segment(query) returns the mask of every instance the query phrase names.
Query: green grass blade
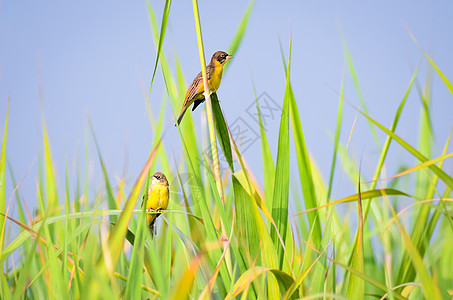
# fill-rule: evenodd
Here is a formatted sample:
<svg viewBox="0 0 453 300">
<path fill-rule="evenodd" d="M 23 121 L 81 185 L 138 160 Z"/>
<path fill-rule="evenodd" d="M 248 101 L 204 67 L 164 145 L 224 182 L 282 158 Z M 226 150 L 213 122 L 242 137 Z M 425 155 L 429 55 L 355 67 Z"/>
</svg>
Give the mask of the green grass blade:
<svg viewBox="0 0 453 300">
<path fill-rule="evenodd" d="M 111 209 L 117 209 L 119 208 L 116 202 L 114 197 L 112 188 L 107 172 L 101 153 L 94 131 L 93 127 L 90 120 L 87 121 L 89 121 L 89 125 L 98 154 L 98 156 L 104 178 L 106 190 L 108 208 Z M 113 215 L 109 219 L 111 223 L 115 223 L 117 219 L 117 216 Z"/>
<path fill-rule="evenodd" d="M 288 67 L 286 75 L 286 85 L 285 94 L 280 126 L 278 144 L 278 150 L 276 168 L 273 197 L 274 199 L 271 213 L 283 242 L 286 240 L 286 236 L 288 223 L 289 179 L 289 112 L 290 90 L 290 77 L 291 51 L 291 46 L 290 46 L 288 62 Z M 272 226 L 271 231 L 271 238 L 277 250 L 280 268 L 283 268 L 284 255 L 284 251 L 279 239 L 277 231 Z"/>
<path fill-rule="evenodd" d="M 6 187 L 6 154 L 7 132 L 8 127 L 9 105 L 8 101 L 5 118 L 5 122 L 2 142 L 0 156 L 0 212 L 6 212 L 6 201 L 5 197 Z M 0 216 L 0 260 L 2 258 L 6 224 L 6 219 L 4 216 Z M 0 284 L 0 294 L 9 295 L 9 289 L 5 279 L 3 279 Z"/>
<path fill-rule="evenodd" d="M 234 171 L 233 161 L 229 133 L 227 127 L 222 110 L 221 109 L 216 93 L 211 94 L 211 102 L 214 119 L 214 122 L 218 139 L 219 139 L 219 143 L 230 168 L 233 173 Z"/>
<path fill-rule="evenodd" d="M 351 263 L 351 267 L 361 273 L 365 273 L 364 261 L 363 222 L 363 217 L 362 204 L 360 184 L 360 177 L 359 175 L 358 184 L 358 216 L 359 214 L 357 233 L 358 238 L 354 250 L 354 255 Z M 365 282 L 363 279 L 352 273 L 350 274 L 347 286 L 347 294 L 348 298 L 355 299 L 363 299 L 365 291 Z"/>
<path fill-rule="evenodd" d="M 341 83 L 340 94 L 339 104 L 337 114 L 337 119 L 335 135 L 334 142 L 334 148 L 332 162 L 330 171 L 328 188 L 327 197 L 329 200 L 331 197 L 332 187 L 336 162 L 339 143 L 339 139 L 340 135 L 342 119 L 343 107 L 344 84 L 344 73 L 342 79 Z"/>
<path fill-rule="evenodd" d="M 255 88 L 254 84 L 252 79 L 252 84 L 254 93 L 255 101 L 260 128 L 261 146 L 262 156 L 263 176 L 265 195 L 265 204 L 268 208 L 272 207 L 275 176 L 275 167 L 270 149 L 269 144 L 265 130 L 263 124 L 261 113 L 259 106 Z"/>
<path fill-rule="evenodd" d="M 295 143 L 296 153 L 298 164 L 299 177 L 304 197 L 305 206 L 308 210 L 318 206 L 311 163 L 306 144 L 296 101 L 290 85 L 289 89 L 291 121 Z M 322 237 L 319 217 L 317 213 L 308 213 L 309 226 L 313 226 L 314 230 L 312 236 L 315 247 L 319 247 Z"/>
<path fill-rule="evenodd" d="M 367 108 L 366 103 L 362 94 L 359 83 L 357 74 L 353 63 L 352 58 L 348 49 L 345 39 L 342 40 L 344 55 L 345 53 L 345 58 L 355 86 L 360 103 L 363 108 L 363 111 L 367 114 L 369 114 Z M 370 122 L 368 122 L 370 129 L 371 132 L 377 146 L 380 148 L 380 143 L 375 129 Z"/>
<path fill-rule="evenodd" d="M 249 18 L 254 5 L 255 0 L 251 0 L 239 24 L 234 37 L 228 49 L 227 53 L 233 56 L 234 56 L 242 41 L 247 27 L 248 25 Z M 231 62 L 225 66 L 225 73 L 228 68 L 231 63 Z"/>
<path fill-rule="evenodd" d="M 254 261 L 259 265 L 261 260 L 259 257 L 260 242 L 255 212 L 254 211 L 254 207 L 255 203 L 243 188 L 234 175 L 232 181 L 234 192 L 234 206 L 237 220 L 236 221 L 235 235 L 237 236 L 239 249 L 244 261 L 248 267 L 252 264 L 250 263 Z"/>
<path fill-rule="evenodd" d="M 383 131 L 390 136 L 397 142 L 405 149 L 415 157 L 423 163 L 429 160 L 422 154 L 393 132 L 370 117 L 362 111 L 358 110 L 359 112 L 369 120 Z M 429 165 L 428 168 L 436 174 L 439 178 L 443 180 L 446 185 L 451 189 L 453 189 L 453 178 L 449 176 L 441 169 L 435 165 Z"/>
<path fill-rule="evenodd" d="M 158 64 L 161 51 L 166 31 L 166 29 L 168 21 L 169 11 L 170 13 L 171 0 L 166 0 L 164 9 L 162 19 L 161 27 L 159 37 L 159 45 L 158 43 L 156 58 L 152 76 L 148 98 L 149 99 L 154 80 Z M 152 12 L 151 4 L 147 1 L 148 10 Z"/>
</svg>

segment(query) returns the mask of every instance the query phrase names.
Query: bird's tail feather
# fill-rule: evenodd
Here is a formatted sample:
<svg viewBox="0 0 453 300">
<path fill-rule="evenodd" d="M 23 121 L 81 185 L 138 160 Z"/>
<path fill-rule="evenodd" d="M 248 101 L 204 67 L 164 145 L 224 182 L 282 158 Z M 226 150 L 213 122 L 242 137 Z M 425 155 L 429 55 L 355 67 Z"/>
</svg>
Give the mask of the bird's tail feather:
<svg viewBox="0 0 453 300">
<path fill-rule="evenodd" d="M 187 109 L 186 107 L 185 109 L 183 109 L 177 120 L 177 125 L 180 125 L 180 123 Z M 176 124 L 175 125 L 176 127 Z"/>
<path fill-rule="evenodd" d="M 156 214 L 156 216 L 151 222 L 149 225 L 149 227 L 152 239 L 157 233 L 156 225 L 156 221 L 160 214 Z"/>
</svg>

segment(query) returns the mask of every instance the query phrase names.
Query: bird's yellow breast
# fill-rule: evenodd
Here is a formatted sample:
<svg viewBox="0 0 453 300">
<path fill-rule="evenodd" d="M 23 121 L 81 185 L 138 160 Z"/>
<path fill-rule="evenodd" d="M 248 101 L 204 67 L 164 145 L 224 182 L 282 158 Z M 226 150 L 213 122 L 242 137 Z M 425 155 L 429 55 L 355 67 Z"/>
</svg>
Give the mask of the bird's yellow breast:
<svg viewBox="0 0 453 300">
<path fill-rule="evenodd" d="M 214 68 L 211 68 L 211 76 L 209 82 L 209 87 L 210 91 L 217 91 L 217 90 L 219 87 L 221 82 L 223 70 L 223 67 L 219 62 L 215 61 L 215 65 Z"/>
<path fill-rule="evenodd" d="M 148 192 L 148 199 L 146 204 L 146 208 L 148 209 L 152 209 L 156 210 L 161 209 L 165 209 L 168 207 L 168 203 L 169 195 L 168 187 L 160 183 L 157 183 L 150 185 Z"/>
</svg>

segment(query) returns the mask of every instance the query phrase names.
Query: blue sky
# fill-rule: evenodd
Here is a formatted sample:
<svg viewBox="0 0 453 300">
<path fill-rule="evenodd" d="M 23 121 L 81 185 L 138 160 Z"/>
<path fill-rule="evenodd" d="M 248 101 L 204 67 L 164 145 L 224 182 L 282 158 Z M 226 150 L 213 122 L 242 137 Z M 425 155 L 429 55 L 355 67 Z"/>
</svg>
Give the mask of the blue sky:
<svg viewBox="0 0 453 300">
<path fill-rule="evenodd" d="M 38 173 L 37 156 L 42 154 L 42 115 L 46 121 L 53 156 L 61 188 L 64 182 L 65 163 L 67 159 L 71 176 L 75 176 L 76 163 L 84 163 L 85 138 L 90 144 L 89 179 L 94 190 L 102 189 L 102 179 L 87 120 L 90 115 L 110 176 L 125 176 L 130 184 L 134 181 L 150 150 L 153 132 L 145 110 L 145 103 L 156 55 L 145 1 L 84 1 L 70 2 L 4 1 L 0 8 L 0 120 L 3 127 L 8 96 L 11 102 L 7 149 L 7 156 L 17 178 L 21 179 L 32 166 L 19 191 L 29 204 L 34 205 Z M 422 54 L 409 36 L 408 28 L 449 79 L 453 81 L 453 41 L 451 33 L 453 29 L 453 1 L 381 1 L 377 2 L 335 1 L 256 1 L 243 42 L 230 65 L 218 94 L 229 124 L 240 118 L 258 131 L 258 127 L 245 111 L 254 100 L 252 76 L 258 96 L 265 91 L 276 103 L 282 103 L 285 81 L 279 45 L 279 37 L 287 56 L 290 35 L 292 39 L 292 67 L 291 78 L 308 146 L 323 174 L 327 178 L 332 156 L 331 135 L 334 131 L 340 82 L 345 73 L 345 97 L 355 105 L 359 106 L 356 90 L 345 63 L 341 39 L 346 41 L 355 65 L 361 88 L 371 116 L 389 127 Z M 167 57 L 177 54 L 182 66 L 187 86 L 200 69 L 191 1 L 173 1 L 164 48 Z M 199 1 L 205 49 L 208 59 L 216 50 L 227 50 L 248 3 L 242 2 Z M 431 95 L 436 151 L 433 156 L 438 156 L 452 127 L 453 97 L 438 76 L 434 73 Z M 370 176 L 379 156 L 364 117 L 358 117 L 350 144 L 350 152 L 358 162 L 363 151 L 363 173 Z M 413 145 L 417 145 L 417 134 L 420 100 L 415 88 L 409 96 L 397 133 Z M 244 154 L 259 179 L 261 174 L 260 145 L 254 142 Z M 159 69 L 150 99 L 151 106 L 157 114 L 165 89 Z M 345 104 L 341 141 L 346 144 L 356 113 L 354 109 Z M 182 151 L 176 129 L 171 128 L 164 140 L 166 147 L 180 157 Z M 343 197 L 354 191 L 354 186 L 343 176 L 335 181 L 334 192 Z M 409 166 L 417 163 L 394 144 L 388 164 L 406 159 Z M 276 155 L 279 120 L 275 119 L 267 129 L 272 151 Z M 429 69 L 425 58 L 421 64 L 418 81 L 422 89 Z M 164 1 L 151 1 L 157 17 L 161 17 Z M 199 129 L 202 109 L 198 109 L 192 114 Z M 166 121 L 170 122 L 172 115 L 167 104 Z M 14 188 L 10 183 L 7 187 L 7 200 Z M 447 173 L 452 174 L 453 165 L 449 162 L 446 166 Z M 386 136 L 377 131 L 382 144 Z M 389 176 L 396 171 L 389 166 Z M 297 162 L 293 154 L 290 161 Z M 291 171 L 297 175 L 296 167 Z"/>
</svg>

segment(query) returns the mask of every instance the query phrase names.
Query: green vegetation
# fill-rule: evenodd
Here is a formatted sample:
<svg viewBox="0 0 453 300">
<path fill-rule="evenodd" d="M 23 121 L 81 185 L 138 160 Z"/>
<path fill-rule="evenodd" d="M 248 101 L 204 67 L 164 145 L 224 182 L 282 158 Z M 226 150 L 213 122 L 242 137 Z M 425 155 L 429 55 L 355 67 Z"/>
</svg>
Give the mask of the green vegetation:
<svg viewBox="0 0 453 300">
<path fill-rule="evenodd" d="M 190 113 L 180 127 L 164 126 L 165 98 L 157 119 L 146 101 L 155 136 L 150 154 L 134 184 L 128 189 L 123 181 L 113 182 L 105 167 L 93 128 L 91 130 L 106 187 L 93 198 L 88 195 L 89 183 L 80 184 L 81 178 L 77 179 L 75 195 L 70 195 L 68 178 L 56 180 L 46 127 L 43 121 L 43 154 L 39 162 L 39 177 L 37 186 L 38 214 L 32 219 L 24 213 L 24 201 L 17 193 L 10 198 L 16 202 L 18 216 L 13 218 L 9 212 L 12 204 L 5 192 L 6 177 L 10 175 L 14 186 L 17 182 L 7 163 L 8 109 L 6 113 L 0 157 L 0 262 L 2 267 L 0 294 L 2 299 L 100 299 L 183 298 L 216 299 L 229 298 L 254 299 L 347 299 L 446 299 L 453 294 L 453 268 L 449 267 L 453 253 L 452 189 L 453 179 L 442 167 L 445 159 L 452 157 L 453 153 L 447 153 L 450 136 L 440 157 L 430 157 L 432 135 L 429 93 L 419 93 L 422 101 L 418 147 L 413 147 L 395 132 L 408 96 L 418 75 L 418 69 L 414 72 L 389 129 L 372 118 L 372 112 L 357 110 L 359 116 L 367 120 L 381 155 L 371 182 L 360 179 L 360 168 L 348 154 L 348 145 L 340 143 L 343 108 L 343 77 L 339 97 L 337 125 L 333 141 L 333 158 L 327 186 L 306 144 L 291 78 L 291 43 L 288 54 L 282 52 L 285 86 L 279 132 L 277 157 L 272 157 L 266 132 L 261 127 L 262 170 L 254 170 L 248 167 L 231 133 L 216 94 L 206 103 L 211 154 L 204 153 Z M 162 73 L 173 115 L 178 112 L 186 88 L 176 53 L 174 58 L 176 70 L 172 73 L 162 46 L 172 1 L 166 1 L 160 29 L 150 4 L 148 8 L 157 51 L 150 91 L 157 71 Z M 139 207 L 151 173 L 158 169 L 179 181 L 180 186 L 171 186 L 170 207 L 161 216 L 158 235 L 152 240 L 145 224 L 145 210 Z M 387 159 L 392 156 L 390 143 L 396 143 L 419 163 L 383 180 L 382 170 Z M 332 185 L 338 160 L 355 184 L 356 194 L 340 199 L 332 197 Z M 166 130 L 178 130 L 183 154 L 176 173 L 169 167 L 174 159 L 166 149 L 162 137 Z M 242 40 L 253 5 L 253 0 L 246 11 L 228 52 L 234 55 Z M 345 58 L 362 105 L 366 107 L 351 57 L 344 43 Z M 197 3 L 193 0 L 201 66 L 206 65 Z M 291 159 L 298 169 L 300 182 L 290 186 L 290 141 L 294 144 L 296 156 Z M 428 54 L 421 50 L 426 60 L 453 94 L 453 86 Z M 216 144 L 229 164 L 229 169 L 221 175 Z M 289 210 L 291 189 L 298 189 L 292 196 L 297 213 L 293 215 Z M 255 178 L 259 171 L 264 173 L 264 189 Z M 381 130 L 387 137 L 382 147 L 377 134 Z M 403 209 L 398 204 L 402 198 L 412 203 Z M 183 174 L 190 174 L 189 184 L 184 184 Z M 261 116 L 258 102 L 256 106 L 260 122 Z M 8 237 L 12 227 L 17 234 Z M 344 213 L 346 205 L 351 211 Z M 58 187 L 56 181 L 65 183 Z"/>
</svg>

